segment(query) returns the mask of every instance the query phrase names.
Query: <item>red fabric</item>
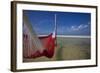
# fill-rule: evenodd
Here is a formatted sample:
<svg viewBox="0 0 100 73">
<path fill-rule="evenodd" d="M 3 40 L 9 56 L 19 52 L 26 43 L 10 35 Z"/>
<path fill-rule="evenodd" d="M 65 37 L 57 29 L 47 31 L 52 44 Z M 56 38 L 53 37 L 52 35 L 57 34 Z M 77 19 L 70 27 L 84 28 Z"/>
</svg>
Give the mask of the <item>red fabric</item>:
<svg viewBox="0 0 100 73">
<path fill-rule="evenodd" d="M 55 43 L 55 39 L 53 37 L 52 39 L 52 34 L 50 34 L 47 38 L 43 39 L 40 40 L 42 40 L 45 47 L 45 49 L 43 53 L 43 55 L 49 58 L 52 58 L 54 54 Z"/>
<path fill-rule="evenodd" d="M 27 50 L 25 50 L 27 54 L 28 53 L 27 56 L 26 54 L 25 58 L 35 58 L 43 56 L 45 56 L 49 58 L 52 58 L 54 54 L 54 49 L 56 44 L 55 43 L 55 39 L 57 38 L 52 38 L 52 32 L 51 34 L 45 37 L 39 37 L 39 39 L 40 39 L 42 43 L 45 48 L 41 54 L 39 50 L 38 50 L 34 52 L 34 49 L 32 52 L 32 49 L 30 53 L 29 54 L 28 51 L 29 53 L 28 49 L 29 51 L 30 49 L 27 48 Z M 29 37 L 25 36 L 23 37 L 27 39 Z M 28 44 L 28 40 L 24 43 Z M 34 46 L 34 45 L 33 44 L 33 46 Z"/>
<path fill-rule="evenodd" d="M 39 38 L 43 44 L 43 45 L 45 48 L 43 52 L 41 53 L 38 51 L 37 51 L 34 53 L 29 57 L 27 58 L 35 58 L 43 56 L 45 56 L 49 58 L 52 58 L 54 54 L 55 42 L 55 38 L 52 38 L 52 34 L 50 34 L 50 35 L 44 38 L 45 37 L 39 37 Z"/>
</svg>

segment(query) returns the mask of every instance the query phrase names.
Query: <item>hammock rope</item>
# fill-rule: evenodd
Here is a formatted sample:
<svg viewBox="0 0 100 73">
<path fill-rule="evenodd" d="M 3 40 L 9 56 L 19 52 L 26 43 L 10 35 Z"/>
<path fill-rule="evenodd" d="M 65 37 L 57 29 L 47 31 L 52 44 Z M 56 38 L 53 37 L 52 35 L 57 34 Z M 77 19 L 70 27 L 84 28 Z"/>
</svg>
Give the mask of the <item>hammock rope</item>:
<svg viewBox="0 0 100 73">
<path fill-rule="evenodd" d="M 24 23 L 24 25 L 25 23 L 28 28 L 29 28 L 30 34 L 30 36 L 32 40 L 31 40 L 34 45 L 34 46 L 36 49 L 40 49 L 41 50 L 45 48 L 43 46 L 37 35 L 28 21 L 28 17 L 25 15 L 23 15 Z M 34 49 L 33 47 L 32 49 Z"/>
<path fill-rule="evenodd" d="M 56 14 L 55 17 L 55 27 L 53 33 L 52 33 L 46 37 L 44 39 L 43 37 L 41 42 L 41 39 L 39 39 L 39 38 L 32 27 L 32 26 L 29 22 L 28 17 L 25 15 L 23 15 L 23 21 L 24 23 L 23 24 L 26 29 L 25 30 L 27 29 L 28 32 L 24 32 L 24 35 L 27 36 L 25 40 L 25 36 L 24 38 L 25 42 L 24 40 L 24 57 L 29 57 L 27 58 L 32 57 L 30 58 L 35 57 L 33 58 L 38 57 L 44 55 L 51 58 L 52 57 L 54 52 L 54 48 L 56 36 L 56 27 L 57 29 L 56 24 Z M 47 44 L 44 46 L 43 42 L 42 42 L 43 41 Z"/>
</svg>

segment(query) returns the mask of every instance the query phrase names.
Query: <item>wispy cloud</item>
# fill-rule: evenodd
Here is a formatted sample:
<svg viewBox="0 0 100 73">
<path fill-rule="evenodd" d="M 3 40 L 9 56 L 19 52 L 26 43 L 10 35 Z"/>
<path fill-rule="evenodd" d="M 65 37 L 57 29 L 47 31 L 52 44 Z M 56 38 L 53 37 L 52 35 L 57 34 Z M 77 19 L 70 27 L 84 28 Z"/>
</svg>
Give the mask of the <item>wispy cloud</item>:
<svg viewBox="0 0 100 73">
<path fill-rule="evenodd" d="M 68 26 L 67 25 L 58 27 L 57 30 L 58 34 L 62 34 L 71 35 L 80 35 L 78 34 L 85 35 L 90 34 L 90 23 L 89 22 L 86 24 L 75 25 L 75 24 Z"/>
<path fill-rule="evenodd" d="M 70 31 L 79 31 L 84 29 L 88 27 L 88 24 L 84 25 L 86 24 L 81 24 L 79 25 L 73 25 L 70 27 L 69 28 Z"/>
</svg>

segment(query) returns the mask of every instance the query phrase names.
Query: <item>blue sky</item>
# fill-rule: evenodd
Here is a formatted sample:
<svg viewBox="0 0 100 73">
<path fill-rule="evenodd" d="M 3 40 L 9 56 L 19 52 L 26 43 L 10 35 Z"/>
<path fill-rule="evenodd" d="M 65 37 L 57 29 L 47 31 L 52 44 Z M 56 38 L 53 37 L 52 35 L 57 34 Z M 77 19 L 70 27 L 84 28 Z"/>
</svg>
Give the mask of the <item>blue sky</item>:
<svg viewBox="0 0 100 73">
<path fill-rule="evenodd" d="M 57 34 L 60 35 L 83 35 L 90 36 L 91 30 L 90 32 L 91 26 L 91 22 L 90 24 L 91 20 L 91 14 L 89 13 L 83 13 L 67 12 L 63 12 L 47 11 L 39 11 L 27 10 L 23 10 L 23 13 L 28 17 L 29 21 L 32 25 L 33 29 L 35 30 L 37 34 L 44 34 L 42 35 L 47 34 L 49 34 L 54 31 L 54 26 L 55 20 L 54 22 L 55 17 L 54 17 L 56 13 L 57 19 Z"/>
</svg>

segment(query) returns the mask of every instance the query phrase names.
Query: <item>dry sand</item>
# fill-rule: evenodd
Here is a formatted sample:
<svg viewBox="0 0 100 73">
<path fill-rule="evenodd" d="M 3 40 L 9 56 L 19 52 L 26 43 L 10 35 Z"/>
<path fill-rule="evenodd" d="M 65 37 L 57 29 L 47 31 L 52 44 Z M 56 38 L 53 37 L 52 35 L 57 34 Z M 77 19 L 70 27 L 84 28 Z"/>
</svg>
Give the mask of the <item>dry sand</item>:
<svg viewBox="0 0 100 73">
<path fill-rule="evenodd" d="M 57 37 L 57 45 L 55 49 L 55 53 L 53 57 L 54 58 L 48 58 L 44 56 L 34 59 L 24 59 L 24 62 L 33 62 L 48 61 L 52 61 L 67 60 L 75 60 L 90 59 L 91 57 L 90 53 L 91 55 L 90 50 L 91 50 L 90 47 L 91 49 L 90 44 L 90 38 L 72 38 L 66 37 L 68 38 L 64 37 L 66 38 L 59 37 L 58 39 Z"/>
</svg>

